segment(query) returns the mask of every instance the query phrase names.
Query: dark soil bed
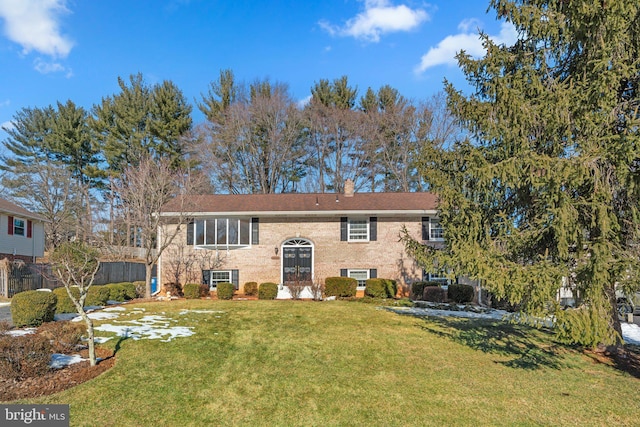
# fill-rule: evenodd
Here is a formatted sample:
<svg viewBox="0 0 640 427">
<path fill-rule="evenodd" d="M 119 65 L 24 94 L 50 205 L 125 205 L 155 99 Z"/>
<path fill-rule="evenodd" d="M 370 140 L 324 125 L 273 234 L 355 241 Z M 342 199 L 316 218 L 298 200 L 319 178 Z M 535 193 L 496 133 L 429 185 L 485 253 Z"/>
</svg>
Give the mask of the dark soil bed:
<svg viewBox="0 0 640 427">
<path fill-rule="evenodd" d="M 91 367 L 88 360 L 59 369 L 53 370 L 46 374 L 35 378 L 30 378 L 20 381 L 9 380 L 0 378 L 0 401 L 4 402 L 19 399 L 33 398 L 53 394 L 71 388 L 94 378 L 111 368 L 115 363 L 115 358 L 113 352 L 102 348 L 96 348 L 97 357 L 103 359 L 96 366 Z M 88 358 L 88 350 L 84 350 L 79 353 L 83 358 Z"/>
</svg>

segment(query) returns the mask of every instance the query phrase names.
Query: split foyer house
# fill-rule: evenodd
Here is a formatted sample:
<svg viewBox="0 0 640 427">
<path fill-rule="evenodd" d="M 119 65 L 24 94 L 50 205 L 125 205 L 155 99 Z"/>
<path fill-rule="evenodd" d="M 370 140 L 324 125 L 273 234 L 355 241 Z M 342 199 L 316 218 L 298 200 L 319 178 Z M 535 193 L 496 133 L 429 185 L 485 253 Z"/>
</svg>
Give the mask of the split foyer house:
<svg viewBox="0 0 640 427">
<path fill-rule="evenodd" d="M 378 277 L 397 280 L 400 286 L 425 279 L 423 270 L 408 256 L 399 238 L 402 227 L 406 227 L 414 238 L 423 241 L 442 241 L 442 232 L 436 214 L 436 195 L 429 193 L 354 193 L 347 184 L 345 194 L 326 193 L 314 194 L 291 193 L 286 194 L 216 195 L 191 196 L 189 200 L 189 223 L 184 225 L 171 246 L 165 250 L 158 264 L 158 276 L 161 284 L 174 281 L 180 257 L 198 260 L 190 262 L 191 278 L 196 276 L 213 289 L 221 282 L 232 282 L 239 290 L 247 282 L 275 282 L 284 287 L 292 281 L 323 281 L 326 277 L 346 276 L 358 279 L 358 290 L 363 291 L 366 279 Z M 167 204 L 161 214 L 169 220 L 177 215 L 175 202 Z M 190 279 L 180 278 L 182 284 Z"/>
<path fill-rule="evenodd" d="M 35 262 L 36 258 L 44 255 L 45 238 L 44 231 L 44 218 L 38 214 L 32 213 L 18 205 L 0 198 L 0 259 L 19 260 L 27 262 Z"/>
</svg>

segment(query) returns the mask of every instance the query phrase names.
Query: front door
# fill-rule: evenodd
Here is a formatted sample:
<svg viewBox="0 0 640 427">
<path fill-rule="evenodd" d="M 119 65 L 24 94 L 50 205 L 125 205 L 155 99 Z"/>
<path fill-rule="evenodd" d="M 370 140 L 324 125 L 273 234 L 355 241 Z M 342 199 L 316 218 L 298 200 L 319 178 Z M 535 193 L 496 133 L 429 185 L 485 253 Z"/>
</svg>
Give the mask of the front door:
<svg viewBox="0 0 640 427">
<path fill-rule="evenodd" d="M 286 287 L 290 283 L 301 282 L 310 283 L 312 280 L 312 247 L 291 247 L 283 246 L 283 283 Z"/>
</svg>

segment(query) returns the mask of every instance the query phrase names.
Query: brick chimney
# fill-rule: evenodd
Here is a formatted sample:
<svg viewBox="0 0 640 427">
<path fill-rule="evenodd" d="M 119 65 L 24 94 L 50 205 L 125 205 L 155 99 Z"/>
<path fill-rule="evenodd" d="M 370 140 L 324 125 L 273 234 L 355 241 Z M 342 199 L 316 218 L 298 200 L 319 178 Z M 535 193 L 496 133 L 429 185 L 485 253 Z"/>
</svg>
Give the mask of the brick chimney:
<svg viewBox="0 0 640 427">
<path fill-rule="evenodd" d="M 351 179 L 347 179 L 344 184 L 344 196 L 347 197 L 353 197 L 354 193 L 354 183 Z"/>
</svg>

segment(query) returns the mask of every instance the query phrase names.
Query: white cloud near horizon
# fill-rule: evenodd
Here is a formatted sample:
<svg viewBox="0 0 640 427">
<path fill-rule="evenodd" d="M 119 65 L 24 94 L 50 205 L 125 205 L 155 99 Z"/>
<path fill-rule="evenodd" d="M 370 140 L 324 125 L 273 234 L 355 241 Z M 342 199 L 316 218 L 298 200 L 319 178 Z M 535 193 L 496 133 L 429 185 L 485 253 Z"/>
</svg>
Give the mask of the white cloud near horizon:
<svg viewBox="0 0 640 427">
<path fill-rule="evenodd" d="M 7 121 L 0 124 L 0 131 L 9 130 L 13 129 L 15 127 L 13 122 L 11 121 Z"/>
<path fill-rule="evenodd" d="M 354 17 L 346 21 L 345 26 L 337 26 L 323 20 L 319 22 L 320 27 L 333 36 L 354 37 L 354 38 L 376 43 L 380 41 L 380 37 L 384 34 L 405 31 L 409 31 L 417 27 L 422 23 L 430 19 L 429 14 L 423 9 L 412 9 L 404 4 L 393 6 L 389 0 L 364 0 L 365 6 L 364 11 L 358 14 Z"/>
<path fill-rule="evenodd" d="M 56 58 L 64 58 L 68 56 L 74 44 L 69 38 L 60 32 L 60 20 L 62 15 L 70 12 L 66 6 L 67 0 L 0 0 L 0 19 L 4 21 L 3 32 L 8 39 L 20 45 L 23 49 L 23 53 L 27 54 L 33 51 Z"/>
<path fill-rule="evenodd" d="M 426 54 L 421 57 L 420 64 L 415 68 L 415 72 L 419 74 L 430 68 L 440 65 L 457 66 L 456 54 L 463 50 L 472 57 L 477 58 L 481 57 L 486 53 L 477 30 L 480 22 L 474 19 L 470 19 L 461 22 L 458 27 L 461 32 L 457 34 L 448 36 L 441 40 L 436 47 L 431 47 Z M 511 23 L 502 22 L 500 32 L 496 35 L 489 35 L 489 37 L 494 43 L 499 44 L 512 45 L 517 39 L 517 33 L 515 28 Z"/>
</svg>

